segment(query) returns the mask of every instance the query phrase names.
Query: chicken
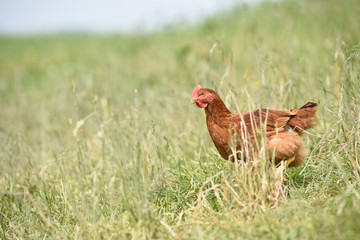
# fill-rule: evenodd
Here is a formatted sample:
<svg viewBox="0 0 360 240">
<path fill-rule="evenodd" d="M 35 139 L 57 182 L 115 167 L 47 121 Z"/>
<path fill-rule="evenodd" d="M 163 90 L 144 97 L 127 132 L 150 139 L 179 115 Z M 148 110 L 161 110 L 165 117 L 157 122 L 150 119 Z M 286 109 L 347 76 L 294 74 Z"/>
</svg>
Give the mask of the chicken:
<svg viewBox="0 0 360 240">
<path fill-rule="evenodd" d="M 239 159 L 246 160 L 253 157 L 258 151 L 257 137 L 263 132 L 266 137 L 267 147 L 269 159 L 272 159 L 278 167 L 277 178 L 282 177 L 282 172 L 287 166 L 293 167 L 299 166 L 305 159 L 307 154 L 302 141 L 299 135 L 302 135 L 303 131 L 314 126 L 314 122 L 318 120 L 315 114 L 319 104 L 309 102 L 299 109 L 293 109 L 286 111 L 263 109 L 259 109 L 248 113 L 236 114 L 231 113 L 219 96 L 214 90 L 203 88 L 198 84 L 193 91 L 191 103 L 196 103 L 197 107 L 205 109 L 207 126 L 211 137 L 219 153 L 224 159 L 234 161 Z"/>
</svg>

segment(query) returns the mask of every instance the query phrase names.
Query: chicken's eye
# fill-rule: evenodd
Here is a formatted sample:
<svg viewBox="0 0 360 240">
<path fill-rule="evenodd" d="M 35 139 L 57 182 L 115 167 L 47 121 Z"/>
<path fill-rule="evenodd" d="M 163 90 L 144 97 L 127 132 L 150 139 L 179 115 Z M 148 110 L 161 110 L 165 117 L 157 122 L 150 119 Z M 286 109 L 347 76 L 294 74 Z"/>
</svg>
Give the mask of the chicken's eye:
<svg viewBox="0 0 360 240">
<path fill-rule="evenodd" d="M 203 96 L 206 94 L 204 93 L 199 94 L 202 96 Z"/>
</svg>

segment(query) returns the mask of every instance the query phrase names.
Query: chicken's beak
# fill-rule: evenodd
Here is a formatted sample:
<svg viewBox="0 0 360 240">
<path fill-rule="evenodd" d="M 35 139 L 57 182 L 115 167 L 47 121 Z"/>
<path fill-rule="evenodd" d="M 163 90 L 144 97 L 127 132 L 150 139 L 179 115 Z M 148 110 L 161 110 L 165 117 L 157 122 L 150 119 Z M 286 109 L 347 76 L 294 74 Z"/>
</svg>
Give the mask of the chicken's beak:
<svg viewBox="0 0 360 240">
<path fill-rule="evenodd" d="M 192 99 L 190 102 L 190 104 L 193 104 L 197 102 L 197 99 Z"/>
</svg>

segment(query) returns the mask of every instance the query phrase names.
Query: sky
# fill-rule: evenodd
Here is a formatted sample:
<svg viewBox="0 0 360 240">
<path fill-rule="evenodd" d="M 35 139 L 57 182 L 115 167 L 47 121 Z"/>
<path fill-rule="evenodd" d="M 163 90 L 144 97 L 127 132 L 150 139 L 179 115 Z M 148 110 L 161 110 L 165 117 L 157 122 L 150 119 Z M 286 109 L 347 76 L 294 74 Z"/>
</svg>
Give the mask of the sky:
<svg viewBox="0 0 360 240">
<path fill-rule="evenodd" d="M 158 29 L 165 25 L 184 21 L 191 24 L 200 21 L 205 17 L 213 15 L 217 12 L 229 9 L 236 4 L 246 3 L 253 4 L 263 0 L 0 0 L 0 35 L 28 35 L 48 33 L 75 32 L 104 33 L 113 32 L 129 33 L 139 31 L 149 31 Z"/>
</svg>

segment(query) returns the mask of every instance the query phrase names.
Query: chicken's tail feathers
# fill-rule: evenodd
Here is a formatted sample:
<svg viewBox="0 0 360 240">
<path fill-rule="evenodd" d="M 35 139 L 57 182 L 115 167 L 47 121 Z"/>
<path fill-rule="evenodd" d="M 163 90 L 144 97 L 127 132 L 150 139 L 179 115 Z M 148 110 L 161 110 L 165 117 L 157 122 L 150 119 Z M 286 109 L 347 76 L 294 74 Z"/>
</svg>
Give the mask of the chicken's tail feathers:
<svg viewBox="0 0 360 240">
<path fill-rule="evenodd" d="M 306 109 L 311 110 L 315 112 L 317 110 L 318 106 L 318 104 L 313 102 L 309 102 L 307 103 L 303 106 L 300 108 L 298 109 Z"/>
<path fill-rule="evenodd" d="M 296 131 L 301 135 L 304 129 L 305 130 L 314 127 L 315 123 L 315 122 L 319 120 L 316 116 L 316 112 L 318 108 L 318 104 L 313 102 L 309 102 L 297 110 L 292 110 L 297 113 L 289 120 L 288 124 Z"/>
</svg>

